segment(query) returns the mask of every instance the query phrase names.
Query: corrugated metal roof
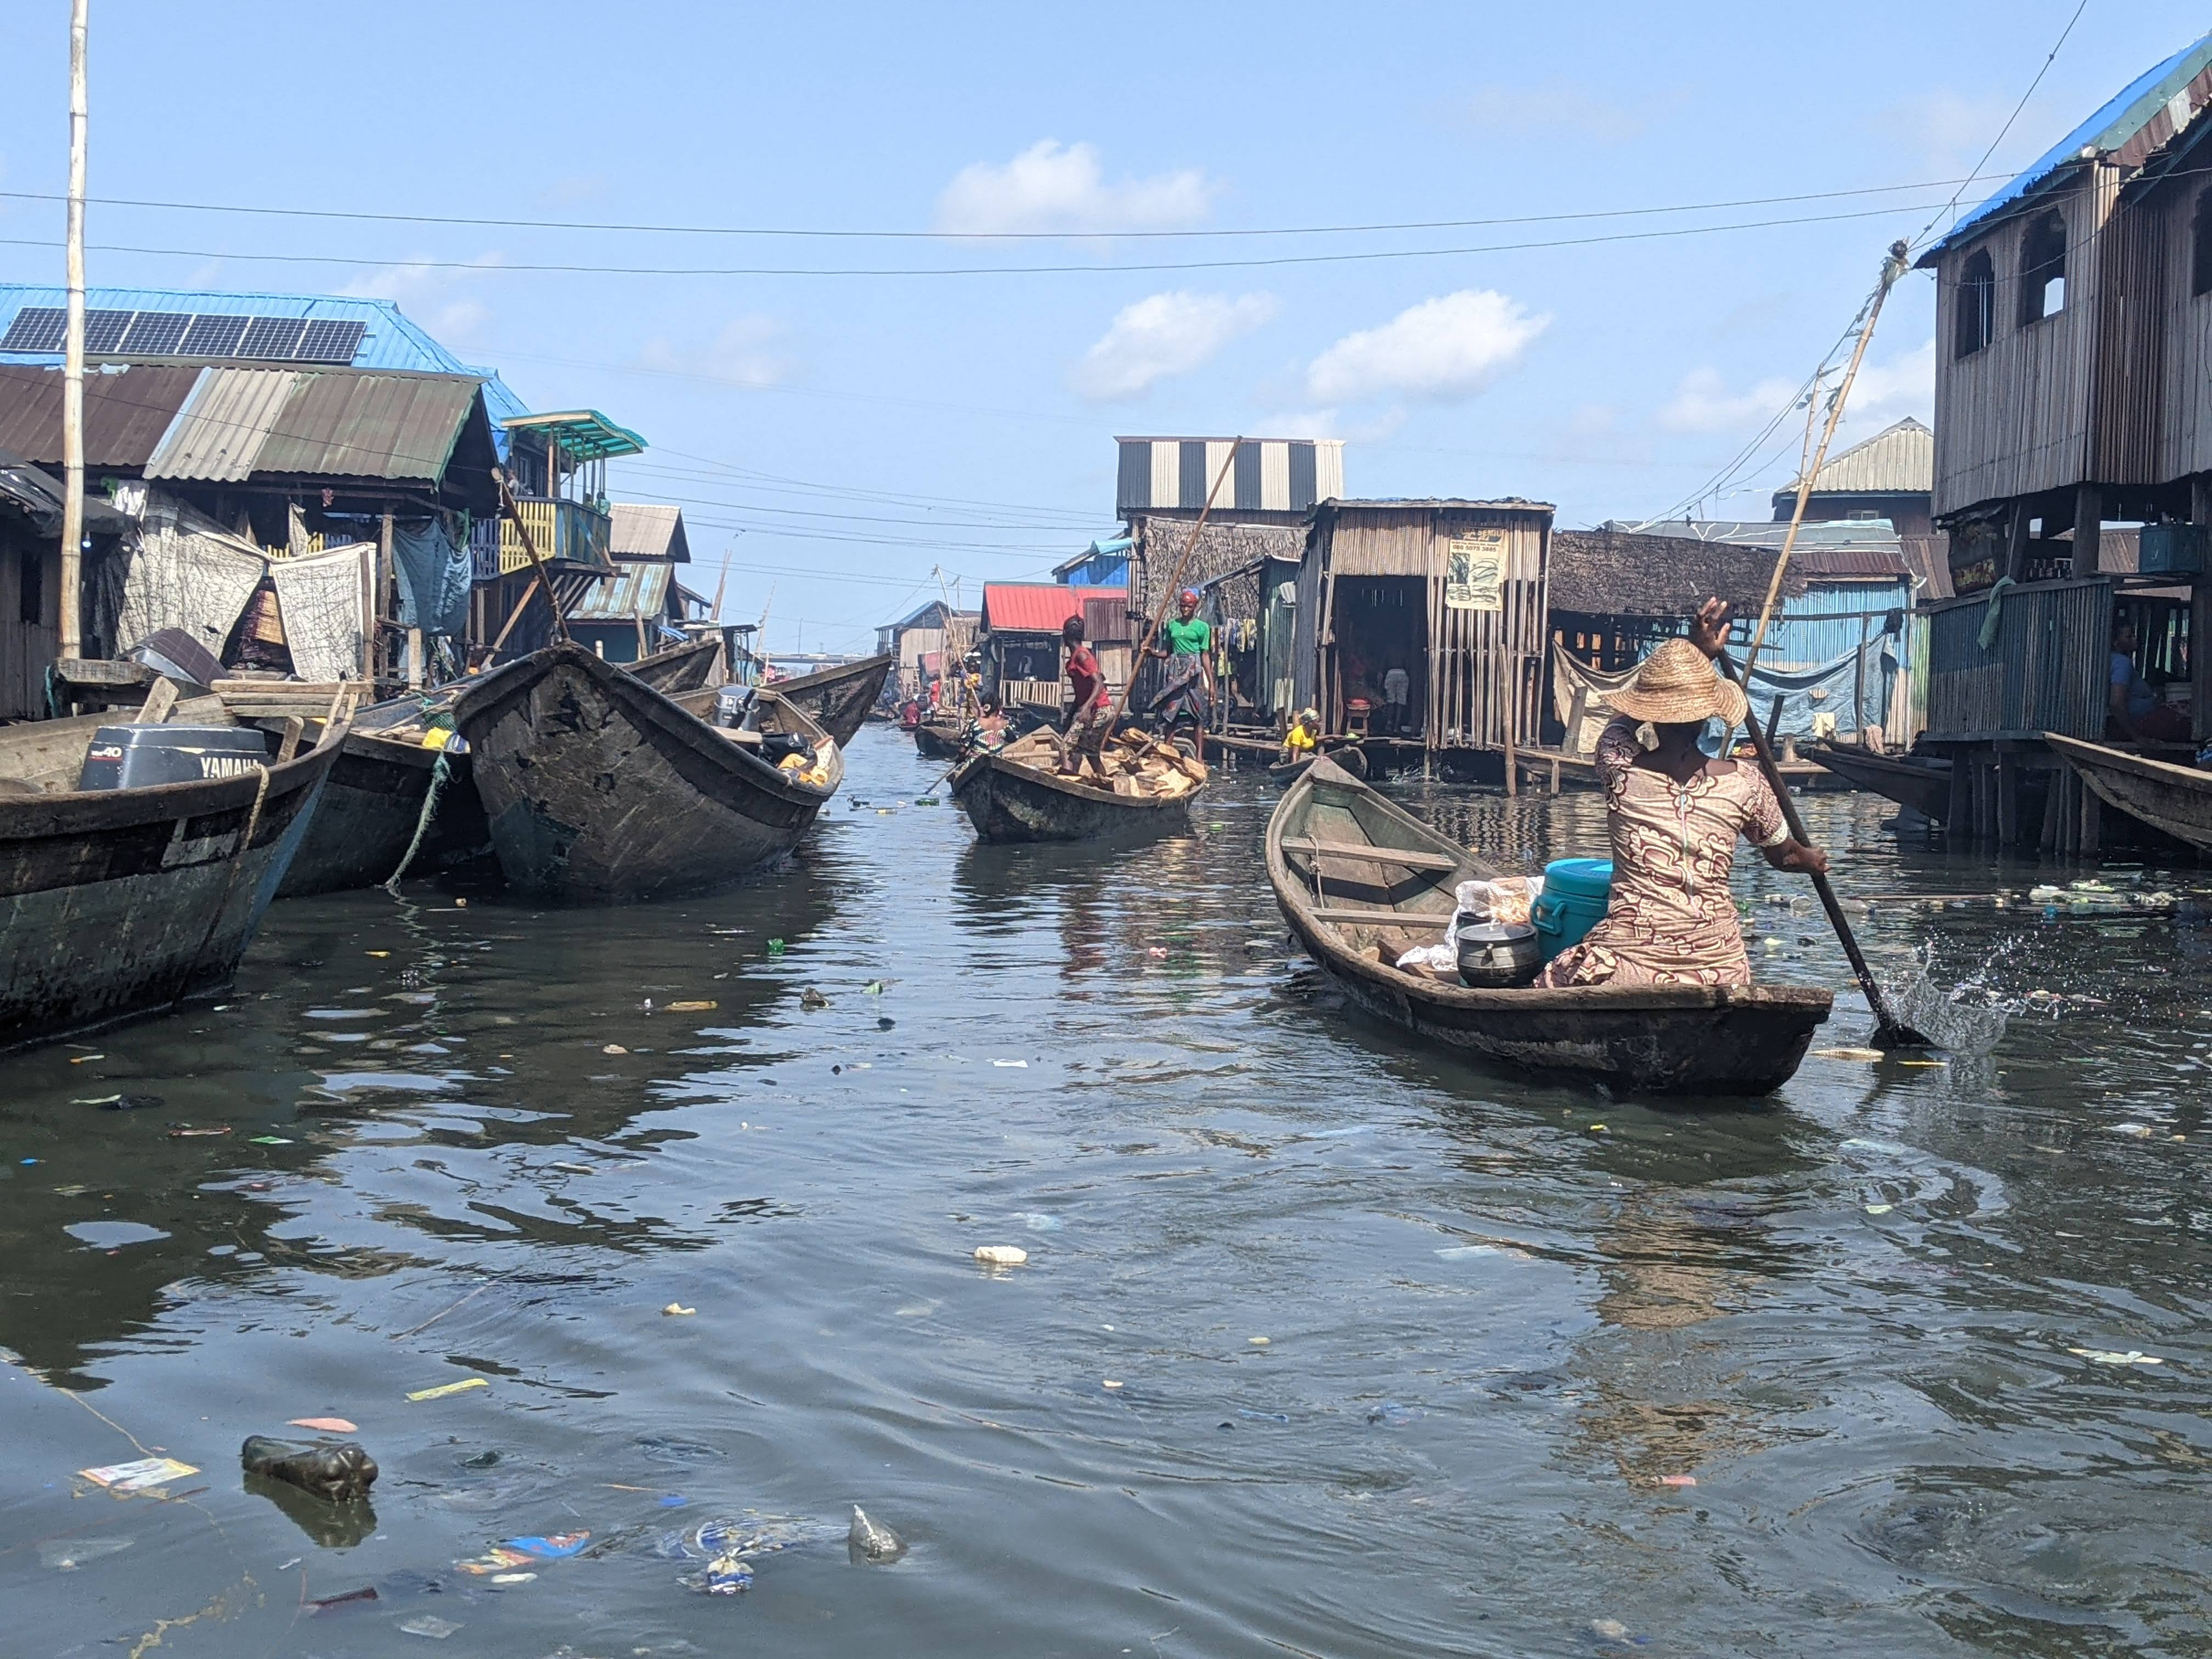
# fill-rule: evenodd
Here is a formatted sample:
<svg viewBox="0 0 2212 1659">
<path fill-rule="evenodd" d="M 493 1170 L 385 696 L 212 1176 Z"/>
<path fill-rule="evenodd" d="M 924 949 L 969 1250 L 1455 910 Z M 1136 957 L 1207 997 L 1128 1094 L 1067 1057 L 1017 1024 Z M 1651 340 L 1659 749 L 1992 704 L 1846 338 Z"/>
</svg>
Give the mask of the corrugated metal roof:
<svg viewBox="0 0 2212 1659">
<path fill-rule="evenodd" d="M 88 288 L 85 299 L 88 310 L 155 311 L 353 320 L 363 323 L 364 331 L 350 367 L 467 374 L 484 381 L 488 410 L 496 422 L 523 415 L 526 407 L 500 380 L 495 371 L 465 363 L 408 319 L 392 301 L 352 297 L 115 288 Z M 0 283 L 0 333 L 3 333 L 17 312 L 26 307 L 54 307 L 66 305 L 66 289 L 42 285 Z M 59 363 L 60 354 L 0 353 L 0 363 Z"/>
<path fill-rule="evenodd" d="M 85 382 L 86 464 L 91 467 L 139 468 L 144 465 L 201 374 L 196 367 L 161 366 L 88 373 Z M 0 447 L 40 463 L 61 464 L 63 377 L 58 369 L 0 363 Z"/>
<path fill-rule="evenodd" d="M 2212 98 L 2212 36 L 2207 35 L 2143 73 L 2011 181 L 1960 220 L 1944 237 L 1928 247 L 1917 264 L 1929 266 L 1944 250 L 1981 232 L 2004 209 L 2027 198 L 2071 164 L 2091 156 L 2118 155 L 2124 164 L 2136 164 L 2186 126 Z"/>
<path fill-rule="evenodd" d="M 1793 549 L 1790 566 L 1808 579 L 1875 579 L 1892 580 L 1910 576 L 1910 568 L 1898 544 L 1887 545 L 1799 546 Z"/>
<path fill-rule="evenodd" d="M 1935 447 L 1933 431 L 1916 419 L 1908 416 L 1827 460 L 1814 476 L 1813 492 L 1839 494 L 1893 493 L 1928 495 L 1933 490 Z M 1774 494 L 1778 511 L 1796 495 L 1800 480 L 1794 478 Z"/>
<path fill-rule="evenodd" d="M 299 375 L 291 370 L 210 368 L 200 371 L 192 392 L 145 464 L 146 477 L 240 482 L 251 476 L 265 439 L 280 417 L 298 382 Z"/>
<path fill-rule="evenodd" d="M 610 505 L 611 524 L 610 552 L 616 560 L 641 559 L 678 562 L 691 562 L 681 510 L 675 506 L 615 502 Z"/>
<path fill-rule="evenodd" d="M 981 626 L 985 631 L 1008 632 L 1057 633 L 1069 618 L 1081 615 L 1085 600 L 1110 599 L 1127 600 L 1127 589 L 1116 587 L 1079 587 L 1054 584 L 987 583 L 983 590 Z"/>
<path fill-rule="evenodd" d="M 1922 602 L 1949 599 L 1955 596 L 1948 564 L 1948 535 L 1939 533 L 1931 536 L 1901 538 L 1900 552 L 1912 576 L 1916 600 Z"/>
<path fill-rule="evenodd" d="M 648 447 L 639 434 L 618 426 L 595 410 L 519 416 L 501 422 L 507 432 L 526 430 L 538 433 L 559 444 L 567 455 L 578 459 L 597 459 L 641 453 Z"/>
<path fill-rule="evenodd" d="M 477 381 L 457 376 L 369 373 L 355 369 L 304 374 L 261 448 L 252 468 L 256 473 L 432 481 L 440 479 L 480 393 Z"/>
<path fill-rule="evenodd" d="M 580 623 L 630 622 L 641 616 L 649 618 L 666 614 L 673 572 L 670 563 L 653 562 L 618 565 L 615 575 L 604 579 L 574 601 L 568 611 L 570 621 Z"/>
</svg>

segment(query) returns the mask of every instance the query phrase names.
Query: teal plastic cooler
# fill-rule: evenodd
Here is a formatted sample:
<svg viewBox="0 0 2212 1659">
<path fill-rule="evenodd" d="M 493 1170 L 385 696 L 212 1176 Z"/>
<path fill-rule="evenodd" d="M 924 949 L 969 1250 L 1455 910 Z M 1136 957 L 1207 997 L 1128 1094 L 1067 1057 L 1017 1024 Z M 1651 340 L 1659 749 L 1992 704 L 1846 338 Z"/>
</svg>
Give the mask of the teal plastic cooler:
<svg viewBox="0 0 2212 1659">
<path fill-rule="evenodd" d="M 1609 860 L 1575 858 L 1552 861 L 1546 866 L 1543 887 L 1534 903 L 1531 918 L 1546 963 L 1580 940 L 1605 917 L 1608 908 L 1613 867 Z"/>
</svg>

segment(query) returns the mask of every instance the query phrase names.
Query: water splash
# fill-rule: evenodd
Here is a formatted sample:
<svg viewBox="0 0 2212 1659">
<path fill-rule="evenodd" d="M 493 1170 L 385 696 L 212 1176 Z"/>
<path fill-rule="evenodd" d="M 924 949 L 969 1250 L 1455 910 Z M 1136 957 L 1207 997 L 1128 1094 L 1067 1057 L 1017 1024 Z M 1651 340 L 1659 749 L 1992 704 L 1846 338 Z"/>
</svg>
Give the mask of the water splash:
<svg viewBox="0 0 2212 1659">
<path fill-rule="evenodd" d="M 1959 1054 L 1979 1057 L 1991 1053 L 2003 1036 L 2010 1013 L 2019 1006 L 2001 994 L 1993 983 L 1995 970 L 2011 955 L 2016 942 L 2009 939 L 1998 942 L 1978 965 L 1947 988 L 1935 978 L 1936 947 L 1932 941 L 1922 948 L 1914 972 L 1890 994 L 1893 1008 L 1899 1021 L 1927 1036 L 1936 1046 Z"/>
</svg>

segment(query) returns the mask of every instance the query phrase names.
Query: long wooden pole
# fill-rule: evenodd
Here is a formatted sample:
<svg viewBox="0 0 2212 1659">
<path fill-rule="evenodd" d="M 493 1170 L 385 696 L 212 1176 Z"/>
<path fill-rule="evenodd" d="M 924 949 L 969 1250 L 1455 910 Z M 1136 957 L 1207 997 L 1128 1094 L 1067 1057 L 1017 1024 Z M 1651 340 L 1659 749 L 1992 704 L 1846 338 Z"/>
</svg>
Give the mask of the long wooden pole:
<svg viewBox="0 0 2212 1659">
<path fill-rule="evenodd" d="M 1194 526 L 1146 633 L 1134 653 L 1121 699 L 1099 742 L 1102 750 L 1112 741 L 1115 729 L 1125 715 L 1144 658 L 1164 619 L 1165 610 L 1179 590 L 1182 580 L 1220 489 L 1233 471 L 1236 457 L 1244 440 L 1240 436 L 1232 441 L 1229 452 L 1209 490 L 1200 515 Z"/>
<path fill-rule="evenodd" d="M 81 600 L 84 489 L 83 384 L 85 343 L 84 218 L 88 126 L 87 50 L 88 0 L 72 0 L 70 44 L 70 144 L 65 256 L 67 284 L 63 421 L 64 479 L 58 604 L 58 653 L 64 659 L 80 658 L 82 652 Z"/>
<path fill-rule="evenodd" d="M 502 511 L 514 525 L 536 574 L 538 586 L 542 587 L 551 615 L 554 631 L 562 643 L 571 643 L 569 632 L 544 561 L 537 550 L 527 526 L 520 514 L 503 471 L 495 471 Z"/>
<path fill-rule="evenodd" d="M 1747 689 L 1806 511 L 1814 479 L 1822 466 L 1844 410 L 1848 396 L 1866 354 L 1888 292 L 1907 268 L 1908 248 L 1903 241 L 1893 243 L 1886 254 L 1867 315 L 1844 376 L 1833 398 L 1817 449 L 1801 473 L 1792 517 L 1766 591 L 1759 622 L 1743 665 L 1744 684 Z"/>
</svg>

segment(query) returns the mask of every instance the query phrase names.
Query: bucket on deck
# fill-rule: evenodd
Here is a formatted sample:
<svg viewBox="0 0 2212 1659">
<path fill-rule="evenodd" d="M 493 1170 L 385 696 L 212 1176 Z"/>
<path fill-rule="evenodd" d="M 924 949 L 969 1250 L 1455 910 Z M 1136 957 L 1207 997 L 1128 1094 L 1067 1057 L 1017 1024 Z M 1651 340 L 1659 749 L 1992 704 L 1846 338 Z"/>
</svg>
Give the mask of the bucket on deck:
<svg viewBox="0 0 2212 1659">
<path fill-rule="evenodd" d="M 1613 868 L 1609 860 L 1573 857 L 1553 861 L 1546 866 L 1543 886 L 1534 902 L 1531 920 L 1542 948 L 1542 960 L 1547 963 L 1580 940 L 1605 917 L 1608 908 Z"/>
</svg>

